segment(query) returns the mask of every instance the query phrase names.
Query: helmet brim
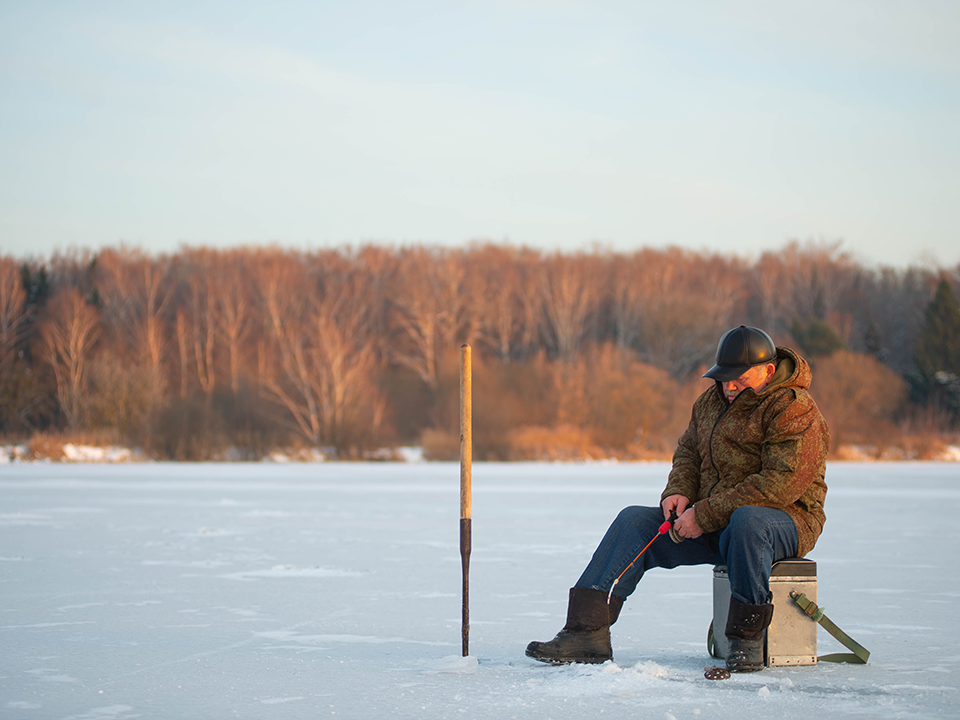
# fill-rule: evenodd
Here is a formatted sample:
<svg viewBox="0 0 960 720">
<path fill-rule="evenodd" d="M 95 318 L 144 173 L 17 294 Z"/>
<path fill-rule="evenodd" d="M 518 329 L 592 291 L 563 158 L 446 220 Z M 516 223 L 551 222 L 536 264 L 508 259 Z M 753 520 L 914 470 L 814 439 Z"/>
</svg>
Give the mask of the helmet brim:
<svg viewBox="0 0 960 720">
<path fill-rule="evenodd" d="M 701 377 L 712 379 L 721 382 L 729 382 L 737 379 L 754 365 L 741 365 L 733 366 L 716 364 Z"/>
</svg>

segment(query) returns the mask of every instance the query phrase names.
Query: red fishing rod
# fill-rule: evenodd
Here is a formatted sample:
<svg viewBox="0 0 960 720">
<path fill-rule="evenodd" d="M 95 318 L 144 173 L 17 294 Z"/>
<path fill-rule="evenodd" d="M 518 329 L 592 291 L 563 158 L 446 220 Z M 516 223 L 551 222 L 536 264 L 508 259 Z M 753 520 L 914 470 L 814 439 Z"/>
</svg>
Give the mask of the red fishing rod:
<svg viewBox="0 0 960 720">
<path fill-rule="evenodd" d="M 613 591 L 619 581 L 623 576 L 653 543 L 659 537 L 671 531 L 673 522 L 678 518 L 675 512 L 671 512 L 671 516 L 660 525 L 657 533 L 647 544 L 616 579 L 613 583 L 608 594 L 607 604 L 610 603 Z"/>
</svg>

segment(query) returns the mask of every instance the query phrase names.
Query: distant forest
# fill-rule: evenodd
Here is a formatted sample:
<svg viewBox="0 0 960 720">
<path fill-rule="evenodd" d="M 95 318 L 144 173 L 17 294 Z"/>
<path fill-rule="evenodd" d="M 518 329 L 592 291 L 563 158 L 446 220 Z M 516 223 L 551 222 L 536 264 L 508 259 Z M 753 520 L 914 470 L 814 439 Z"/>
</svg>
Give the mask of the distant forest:
<svg viewBox="0 0 960 720">
<path fill-rule="evenodd" d="M 309 251 L 254 246 L 223 250 L 192 246 L 159 256 L 123 246 L 95 253 L 78 249 L 41 259 L 0 256 L 0 438 L 36 446 L 67 441 L 136 446 L 152 457 L 191 460 L 223 458 L 257 459 L 278 448 L 320 448 L 337 459 L 389 458 L 391 448 L 420 444 L 430 459 L 456 459 L 458 451 L 459 346 L 468 342 L 473 348 L 474 453 L 477 460 L 615 458 L 668 458 L 689 417 L 692 400 L 709 385 L 699 377 L 711 362 L 721 333 L 739 324 L 759 326 L 809 359 L 814 373 L 812 391 L 831 428 L 833 457 L 930 458 L 956 440 L 960 421 L 960 267 L 862 267 L 836 244 L 792 243 L 754 259 L 684 250 L 548 252 L 497 244 L 478 244 L 464 248 L 366 246 Z"/>
</svg>

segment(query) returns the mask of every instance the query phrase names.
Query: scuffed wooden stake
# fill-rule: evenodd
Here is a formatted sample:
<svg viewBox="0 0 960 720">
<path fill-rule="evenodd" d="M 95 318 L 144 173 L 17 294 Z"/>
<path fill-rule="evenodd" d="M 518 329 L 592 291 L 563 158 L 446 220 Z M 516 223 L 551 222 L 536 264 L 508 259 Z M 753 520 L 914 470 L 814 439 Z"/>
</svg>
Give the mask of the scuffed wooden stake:
<svg viewBox="0 0 960 720">
<path fill-rule="evenodd" d="M 469 654 L 469 566 L 472 547 L 471 510 L 472 436 L 472 382 L 471 349 L 467 343 L 461 346 L 460 363 L 460 548 L 462 571 L 462 655 L 466 658 Z"/>
</svg>

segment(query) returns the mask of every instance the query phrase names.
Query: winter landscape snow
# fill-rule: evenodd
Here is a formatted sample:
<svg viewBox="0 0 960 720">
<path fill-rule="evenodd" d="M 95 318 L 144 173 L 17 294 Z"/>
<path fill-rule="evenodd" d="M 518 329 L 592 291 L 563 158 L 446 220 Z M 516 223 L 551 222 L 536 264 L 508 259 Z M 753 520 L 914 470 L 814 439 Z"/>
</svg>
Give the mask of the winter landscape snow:
<svg viewBox="0 0 960 720">
<path fill-rule="evenodd" d="M 552 667 L 533 662 L 522 654 L 529 640 L 551 638 L 563 623 L 567 593 L 611 519 L 626 504 L 656 504 L 667 474 L 667 464 L 474 464 L 470 655 L 462 658 L 460 629 L 459 472 L 456 464 L 34 464 L 0 466 L 0 717 L 5 719 L 254 718 L 698 718 L 805 717 L 924 718 L 960 716 L 960 563 L 957 555 L 960 467 L 952 463 L 831 464 L 828 469 L 827 529 L 811 556 L 818 562 L 820 602 L 834 621 L 872 652 L 870 664 L 771 669 L 718 682 L 705 680 L 706 631 L 712 617 L 710 567 L 651 572 L 629 600 L 613 633 L 615 661 L 597 666 Z M 820 653 L 845 650 L 820 630 Z"/>
</svg>

